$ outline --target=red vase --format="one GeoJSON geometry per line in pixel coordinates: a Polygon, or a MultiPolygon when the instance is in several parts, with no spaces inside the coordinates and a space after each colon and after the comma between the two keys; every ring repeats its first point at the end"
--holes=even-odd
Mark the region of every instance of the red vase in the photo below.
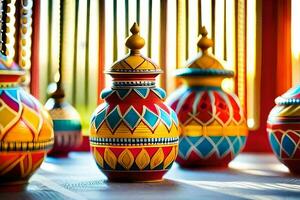
{"type": "Polygon", "coordinates": [[[42,163],[48,150],[52,147],[54,140],[52,124],[49,114],[37,100],[20,87],[18,79],[26,73],[15,63],[2,54],[0,54],[0,190],[4,187],[11,185],[17,188],[26,184],[31,175],[37,170],[42,163]]]}
{"type": "Polygon", "coordinates": [[[111,75],[113,79],[113,86],[101,92],[101,97],[105,102],[98,107],[92,116],[90,138],[91,151],[100,170],[112,181],[155,181],[162,180],[163,175],[170,169],[177,155],[178,135],[178,123],[176,113],[170,108],[163,103],[166,93],[160,88],[155,87],[155,77],[161,72],[160,68],[149,59],[142,56],[139,51],[144,45],[144,39],[139,36],[139,27],[135,23],[131,29],[132,35],[127,39],[126,46],[131,49],[129,54],[123,59],[114,63],[110,71],[106,72],[111,75]]]}
{"type": "Polygon", "coordinates": [[[267,123],[267,128],[269,139],[273,152],[282,163],[287,166],[292,173],[300,174],[300,114],[299,110],[300,106],[300,87],[299,85],[289,90],[284,94],[275,100],[276,106],[272,110],[269,115],[267,123]]]}
{"type": "Polygon", "coordinates": [[[244,114],[238,98],[235,94],[226,93],[221,87],[222,80],[227,77],[233,77],[233,71],[225,70],[219,61],[206,50],[213,45],[213,41],[206,37],[207,31],[202,26],[202,37],[197,45],[202,50],[196,58],[187,63],[186,67],[181,69],[177,70],[176,75],[184,81],[183,86],[170,95],[167,100],[167,104],[173,108],[177,114],[179,119],[181,130],[181,134],[179,144],[179,153],[176,161],[183,167],[227,167],[228,163],[238,155],[244,147],[248,130],[244,114]]]}

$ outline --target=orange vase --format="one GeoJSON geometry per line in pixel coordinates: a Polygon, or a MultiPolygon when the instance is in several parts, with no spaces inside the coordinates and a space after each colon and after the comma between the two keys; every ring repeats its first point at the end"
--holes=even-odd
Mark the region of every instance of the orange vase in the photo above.
{"type": "Polygon", "coordinates": [[[20,186],[26,184],[31,175],[37,170],[43,161],[48,150],[52,147],[54,140],[52,122],[48,113],[36,99],[19,86],[19,80],[25,73],[17,64],[0,53],[0,188],[9,185],[13,185],[20,186]]]}
{"type": "Polygon", "coordinates": [[[156,181],[161,180],[164,174],[169,170],[177,155],[178,137],[178,123],[176,113],[169,107],[164,104],[163,100],[166,94],[162,89],[155,86],[155,77],[161,72],[160,68],[149,59],[142,56],[139,51],[144,45],[144,39],[139,36],[139,27],[135,23],[131,29],[132,35],[127,39],[126,46],[130,49],[130,53],[122,60],[115,62],[108,73],[113,77],[113,86],[101,92],[101,98],[106,101],[97,108],[92,117],[90,138],[91,150],[98,166],[103,173],[112,181],[156,181]]]}

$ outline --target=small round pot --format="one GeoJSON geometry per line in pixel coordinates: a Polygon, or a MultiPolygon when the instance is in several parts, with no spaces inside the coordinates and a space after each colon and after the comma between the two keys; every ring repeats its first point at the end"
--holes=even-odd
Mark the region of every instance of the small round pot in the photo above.
{"type": "Polygon", "coordinates": [[[271,111],[268,118],[267,125],[267,130],[271,146],[274,153],[280,162],[287,166],[292,173],[300,174],[300,110],[300,87],[299,85],[289,90],[284,94],[275,100],[276,105],[271,111]]]}

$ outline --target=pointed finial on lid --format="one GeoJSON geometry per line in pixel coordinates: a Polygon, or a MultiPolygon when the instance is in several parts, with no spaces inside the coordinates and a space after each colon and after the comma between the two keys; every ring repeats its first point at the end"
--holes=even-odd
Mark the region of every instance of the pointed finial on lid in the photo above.
{"type": "Polygon", "coordinates": [[[127,38],[126,45],[130,50],[131,48],[131,53],[138,53],[139,51],[139,49],[143,48],[144,44],[145,46],[145,41],[139,34],[140,30],[139,27],[136,22],[135,22],[131,28],[130,31],[132,34],[131,36],[127,38]]]}
{"type": "Polygon", "coordinates": [[[206,26],[202,26],[200,30],[200,33],[202,37],[201,38],[198,42],[197,44],[200,49],[201,47],[202,52],[205,53],[207,52],[207,49],[213,46],[213,41],[211,39],[207,38],[207,35],[208,33],[205,27],[206,26]]]}
{"type": "Polygon", "coordinates": [[[57,84],[57,88],[50,96],[56,100],[59,100],[64,98],[65,96],[65,92],[61,83],[59,81],[57,84]]]}

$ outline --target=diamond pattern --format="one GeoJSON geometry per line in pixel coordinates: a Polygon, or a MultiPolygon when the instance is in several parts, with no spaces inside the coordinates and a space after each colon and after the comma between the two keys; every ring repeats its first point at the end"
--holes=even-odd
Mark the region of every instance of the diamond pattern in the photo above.
{"type": "Polygon", "coordinates": [[[176,112],[171,109],[171,114],[170,112],[171,116],[171,117],[174,123],[178,126],[179,124],[178,118],[176,113],[174,113],[176,112]]]}
{"type": "Polygon", "coordinates": [[[289,130],[289,131],[278,130],[274,132],[269,132],[269,140],[273,151],[279,159],[289,158],[292,159],[296,157],[298,157],[298,153],[300,152],[300,145],[298,144],[300,137],[300,133],[297,131],[293,131],[289,130]]]}
{"type": "Polygon", "coordinates": [[[181,139],[180,137],[179,144],[179,150],[181,155],[182,153],[182,156],[186,158],[187,157],[189,156],[187,155],[190,150],[192,146],[189,142],[187,137],[182,137],[181,139]]]}
{"type": "Polygon", "coordinates": [[[162,120],[162,121],[167,127],[168,128],[170,129],[171,128],[172,122],[170,118],[170,116],[167,112],[160,108],[159,109],[160,113],[160,117],[162,120]]]}
{"type": "Polygon", "coordinates": [[[114,131],[115,129],[121,121],[122,118],[121,117],[118,110],[118,107],[117,107],[111,112],[110,112],[106,119],[106,121],[111,130],[114,131]]]}
{"type": "Polygon", "coordinates": [[[106,109],[103,110],[99,113],[96,115],[95,120],[95,126],[98,130],[99,128],[102,124],[105,119],[106,111],[106,109]]]}
{"type": "Polygon", "coordinates": [[[124,117],[124,120],[131,129],[133,129],[139,124],[140,120],[140,116],[134,108],[130,108],[129,110],[124,117]]]}
{"type": "Polygon", "coordinates": [[[292,140],[293,139],[291,139],[286,135],[285,135],[282,141],[282,146],[283,148],[290,157],[293,153],[295,149],[295,145],[296,146],[292,140]]]}
{"type": "Polygon", "coordinates": [[[193,137],[185,136],[180,138],[179,145],[179,150],[180,154],[179,155],[184,158],[183,159],[187,160],[192,152],[193,152],[199,156],[199,159],[206,159],[210,157],[211,155],[215,154],[221,158],[222,158],[231,153],[235,156],[236,155],[241,151],[245,143],[245,136],[207,136],[193,137]]]}
{"type": "Polygon", "coordinates": [[[211,152],[214,146],[210,143],[212,142],[209,142],[207,138],[203,138],[205,139],[196,147],[199,152],[201,152],[201,154],[205,157],[207,157],[211,152]]]}
{"type": "Polygon", "coordinates": [[[108,108],[106,105],[97,108],[98,112],[95,112],[92,118],[92,123],[94,123],[97,130],[100,128],[104,121],[106,121],[106,123],[112,132],[114,132],[122,121],[130,130],[134,130],[139,124],[141,120],[151,129],[154,130],[161,122],[165,125],[167,129],[171,129],[173,122],[177,128],[178,126],[178,120],[176,114],[173,110],[170,114],[168,113],[159,106],[155,105],[156,112],[155,113],[151,110],[144,106],[143,107],[143,112],[139,113],[133,106],[129,106],[127,110],[121,112],[119,105],[118,105],[112,110],[108,113],[108,108]]]}
{"type": "Polygon", "coordinates": [[[166,96],[166,92],[161,88],[155,88],[151,90],[153,91],[153,92],[159,96],[159,98],[164,99],[166,96]]]}
{"type": "Polygon", "coordinates": [[[149,88],[138,88],[133,90],[140,96],[145,99],[145,97],[146,99],[148,95],[150,90],[149,88]]]}
{"type": "Polygon", "coordinates": [[[143,117],[145,122],[153,129],[156,127],[158,120],[159,119],[158,116],[153,113],[146,108],[144,108],[145,110],[143,117]]]}
{"type": "Polygon", "coordinates": [[[122,101],[124,99],[130,94],[131,90],[132,89],[119,89],[117,90],[116,91],[118,96],[119,96],[122,101]]]}
{"type": "Polygon", "coordinates": [[[273,150],[278,157],[282,157],[280,155],[281,149],[280,145],[277,140],[275,134],[271,133],[269,135],[269,139],[273,150]]]}

